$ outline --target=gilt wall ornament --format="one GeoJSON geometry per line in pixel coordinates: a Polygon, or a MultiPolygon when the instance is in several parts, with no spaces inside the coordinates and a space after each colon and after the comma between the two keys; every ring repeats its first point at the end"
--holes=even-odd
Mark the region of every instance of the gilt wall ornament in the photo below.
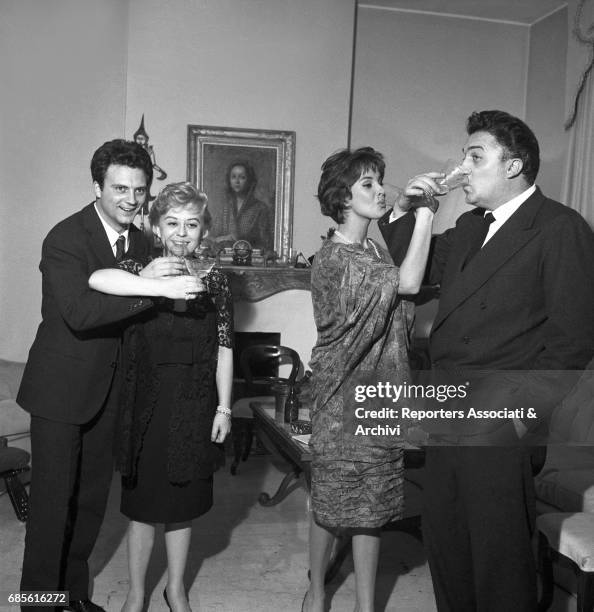
{"type": "Polygon", "coordinates": [[[572,32],[578,42],[589,47],[590,53],[590,58],[588,64],[583,73],[581,78],[575,95],[571,114],[564,125],[566,131],[570,129],[574,124],[576,120],[579,106],[580,98],[585,88],[586,83],[594,68],[594,23],[590,24],[586,30],[584,22],[584,8],[587,0],[580,0],[577,7],[574,22],[574,27],[572,32]]]}
{"type": "MultiPolygon", "coordinates": [[[[149,144],[149,136],[144,125],[144,115],[143,113],[140,124],[133,136],[133,140],[138,144],[139,144],[146,150],[150,157],[155,174],[155,178],[160,181],[167,179],[167,173],[156,162],[156,157],[154,147],[149,144]]],[[[140,229],[144,231],[145,227],[144,218],[148,214],[150,202],[154,200],[156,197],[149,194],[141,209],[140,229]]]]}

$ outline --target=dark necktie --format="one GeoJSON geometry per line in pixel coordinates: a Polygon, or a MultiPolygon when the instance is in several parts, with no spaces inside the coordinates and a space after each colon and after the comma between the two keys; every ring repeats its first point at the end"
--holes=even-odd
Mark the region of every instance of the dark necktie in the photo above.
{"type": "Polygon", "coordinates": [[[116,250],[115,257],[116,263],[121,262],[124,256],[125,250],[125,237],[121,234],[116,241],[116,250]]]}
{"type": "Polygon", "coordinates": [[[466,267],[471,260],[481,248],[489,230],[490,225],[495,219],[494,215],[490,212],[488,212],[482,218],[476,230],[476,233],[470,249],[467,256],[463,267],[466,267]]]}

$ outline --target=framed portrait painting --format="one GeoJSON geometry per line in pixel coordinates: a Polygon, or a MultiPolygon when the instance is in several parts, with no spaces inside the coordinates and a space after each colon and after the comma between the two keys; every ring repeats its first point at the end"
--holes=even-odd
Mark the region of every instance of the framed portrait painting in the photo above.
{"type": "Polygon", "coordinates": [[[263,252],[274,250],[282,260],[288,258],[292,247],[293,179],[295,148],[295,132],[192,125],[188,125],[188,156],[187,179],[208,195],[208,206],[212,219],[209,237],[222,247],[228,247],[238,240],[247,240],[254,249],[259,249],[263,252]]]}

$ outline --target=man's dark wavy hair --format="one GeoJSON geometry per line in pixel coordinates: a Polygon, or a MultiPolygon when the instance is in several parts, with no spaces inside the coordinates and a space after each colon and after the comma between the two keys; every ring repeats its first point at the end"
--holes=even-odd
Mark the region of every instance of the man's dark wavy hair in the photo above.
{"type": "Polygon", "coordinates": [[[491,134],[504,150],[504,159],[520,158],[523,163],[522,173],[530,186],[535,182],[540,167],[539,144],[532,130],[520,119],[500,110],[486,110],[478,112],[473,112],[468,118],[466,128],[468,135],[481,131],[491,134]]]}
{"type": "Polygon", "coordinates": [[[106,142],[97,149],[93,155],[90,167],[93,181],[98,183],[99,187],[103,189],[105,176],[109,165],[117,165],[126,166],[143,170],[145,174],[147,182],[147,194],[150,190],[153,176],[153,167],[152,162],[148,153],[142,146],[135,142],[122,139],[116,139],[106,142]]]}
{"type": "Polygon", "coordinates": [[[344,213],[347,208],[345,202],[352,197],[351,187],[365,171],[374,171],[378,173],[380,183],[384,180],[385,164],[383,155],[379,152],[370,147],[362,147],[353,151],[347,148],[339,151],[330,156],[322,165],[322,173],[318,187],[317,196],[320,203],[322,215],[330,216],[337,224],[344,223],[344,213]]]}

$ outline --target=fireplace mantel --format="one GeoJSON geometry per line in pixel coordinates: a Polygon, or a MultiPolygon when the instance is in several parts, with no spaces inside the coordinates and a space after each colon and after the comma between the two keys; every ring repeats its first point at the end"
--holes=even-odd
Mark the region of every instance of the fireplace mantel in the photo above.
{"type": "Polygon", "coordinates": [[[233,295],[235,301],[243,301],[256,302],[281,292],[294,289],[310,291],[311,268],[297,268],[286,266],[272,266],[268,267],[250,266],[223,266],[221,269],[229,278],[233,295]]]}

